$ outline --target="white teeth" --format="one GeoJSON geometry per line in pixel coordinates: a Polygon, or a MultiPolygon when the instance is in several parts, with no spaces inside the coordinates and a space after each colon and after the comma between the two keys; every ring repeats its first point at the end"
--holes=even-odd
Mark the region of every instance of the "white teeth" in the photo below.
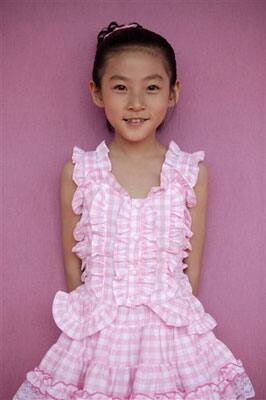
{"type": "Polygon", "coordinates": [[[144,119],[127,119],[129,120],[125,120],[127,121],[135,123],[138,123],[144,121],[144,119]]]}

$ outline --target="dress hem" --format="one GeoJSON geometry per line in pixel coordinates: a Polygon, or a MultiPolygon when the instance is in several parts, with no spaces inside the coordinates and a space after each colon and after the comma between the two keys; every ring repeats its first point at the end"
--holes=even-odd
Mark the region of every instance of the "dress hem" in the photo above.
{"type": "Polygon", "coordinates": [[[157,392],[152,395],[139,392],[124,397],[116,396],[110,396],[101,392],[96,392],[90,393],[86,390],[78,388],[76,385],[68,384],[60,380],[54,381],[51,375],[45,372],[37,367],[29,373],[27,378],[12,400],[27,400],[28,397],[19,396],[23,393],[27,395],[26,391],[29,390],[38,395],[38,400],[65,400],[69,399],[74,400],[148,400],[195,400],[195,394],[198,400],[244,400],[254,398],[255,394],[253,387],[245,371],[233,374],[230,368],[241,367],[242,363],[241,360],[237,360],[238,364],[232,363],[227,364],[219,370],[218,376],[223,378],[217,383],[212,382],[203,384],[188,392],[181,388],[174,391],[161,393],[157,392]],[[34,383],[34,373],[37,377],[34,383]],[[58,389],[62,391],[62,394],[58,393],[58,389]],[[39,388],[42,384],[43,388],[39,388]],[[233,393],[235,397],[231,397],[233,393]]]}

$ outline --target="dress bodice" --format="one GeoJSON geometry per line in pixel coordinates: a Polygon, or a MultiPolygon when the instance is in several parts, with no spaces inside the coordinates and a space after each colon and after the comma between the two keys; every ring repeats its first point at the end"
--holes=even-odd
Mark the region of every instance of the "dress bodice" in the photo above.
{"type": "Polygon", "coordinates": [[[132,307],[148,306],[162,318],[167,324],[177,326],[187,326],[188,333],[202,333],[214,328],[216,321],[204,309],[201,303],[192,293],[192,289],[187,276],[182,271],[189,266],[183,262],[192,248],[190,240],[192,236],[190,208],[197,204],[194,189],[197,179],[200,161],[204,159],[204,150],[191,153],[182,151],[175,141],[171,140],[165,156],[160,175],[160,185],[152,187],[146,198],[132,198],[113,175],[109,154],[109,149],[104,140],[93,151],[85,151],[74,145],[72,159],[74,164],[73,179],[77,186],[72,202],[73,213],[81,216],[72,233],[77,242],[72,250],[81,260],[82,280],[83,284],[70,293],[58,291],[53,301],[53,316],[59,328],[71,337],[80,339],[97,331],[113,321],[117,313],[117,307],[122,306],[132,307]]]}

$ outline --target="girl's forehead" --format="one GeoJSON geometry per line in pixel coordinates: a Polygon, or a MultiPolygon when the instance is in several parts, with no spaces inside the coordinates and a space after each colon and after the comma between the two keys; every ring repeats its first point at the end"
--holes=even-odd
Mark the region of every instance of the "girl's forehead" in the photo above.
{"type": "Polygon", "coordinates": [[[161,55],[157,51],[157,53],[140,50],[126,50],[109,56],[105,65],[105,75],[119,75],[123,74],[140,75],[147,75],[147,72],[152,75],[158,74],[163,75],[167,75],[164,66],[163,60],[161,55]]]}
{"type": "Polygon", "coordinates": [[[131,48],[129,49],[125,49],[118,52],[111,53],[107,58],[107,61],[109,61],[109,63],[114,63],[118,60],[126,63],[128,60],[132,61],[132,59],[137,60],[141,62],[162,62],[162,53],[157,50],[153,49],[145,48],[131,48]]]}

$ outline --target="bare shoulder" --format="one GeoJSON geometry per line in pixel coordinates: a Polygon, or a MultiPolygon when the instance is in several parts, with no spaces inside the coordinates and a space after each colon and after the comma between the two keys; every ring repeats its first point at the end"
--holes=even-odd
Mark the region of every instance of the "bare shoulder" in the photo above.
{"type": "Polygon", "coordinates": [[[198,179],[203,180],[201,181],[206,181],[208,178],[208,167],[204,161],[200,161],[198,165],[199,166],[199,170],[198,179]]]}
{"type": "Polygon", "coordinates": [[[63,182],[67,182],[72,181],[73,172],[74,168],[74,163],[73,165],[72,160],[69,160],[64,163],[61,170],[61,181],[63,182]]]}
{"type": "Polygon", "coordinates": [[[62,202],[69,202],[71,199],[74,193],[77,188],[76,184],[73,179],[73,174],[74,166],[71,160],[69,160],[63,164],[61,171],[60,182],[61,192],[61,196],[62,202]]]}
{"type": "Polygon", "coordinates": [[[194,188],[196,192],[199,191],[205,191],[207,187],[208,183],[208,168],[205,162],[201,161],[198,163],[199,168],[197,181],[194,188]]]}
{"type": "Polygon", "coordinates": [[[199,167],[198,175],[196,183],[194,187],[194,191],[196,196],[196,206],[194,207],[190,210],[192,214],[196,214],[199,210],[200,213],[205,208],[207,204],[208,190],[208,168],[205,162],[201,161],[200,161],[198,165],[199,167]]]}

